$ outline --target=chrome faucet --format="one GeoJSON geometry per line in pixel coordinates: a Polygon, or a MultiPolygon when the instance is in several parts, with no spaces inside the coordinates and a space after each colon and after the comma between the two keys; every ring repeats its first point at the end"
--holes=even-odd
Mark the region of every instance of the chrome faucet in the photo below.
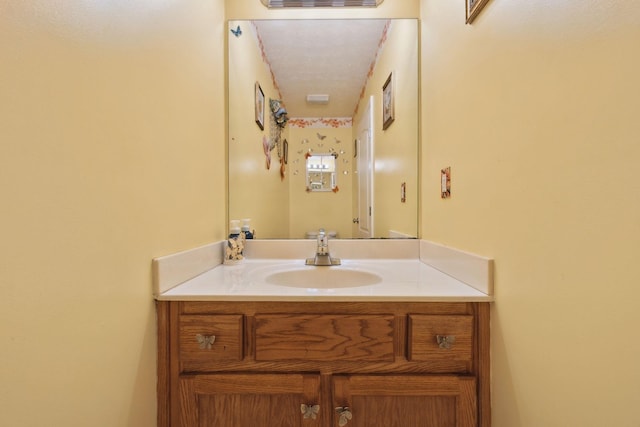
{"type": "Polygon", "coordinates": [[[339,265],[341,264],[340,259],[334,258],[330,256],[328,244],[328,237],[325,232],[324,229],[320,229],[318,233],[317,240],[317,246],[316,253],[314,258],[306,258],[305,265],[326,266],[339,265]]]}

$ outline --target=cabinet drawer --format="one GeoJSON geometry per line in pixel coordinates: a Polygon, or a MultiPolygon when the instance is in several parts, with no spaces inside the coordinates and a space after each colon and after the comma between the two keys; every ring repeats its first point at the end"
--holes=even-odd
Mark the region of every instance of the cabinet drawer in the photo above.
{"type": "Polygon", "coordinates": [[[182,371],[200,370],[209,366],[212,362],[225,361],[238,361],[243,359],[243,315],[181,315],[178,330],[179,354],[182,371]]]}
{"type": "Polygon", "coordinates": [[[469,315],[409,315],[408,360],[431,363],[430,370],[434,372],[470,372],[473,367],[473,343],[474,325],[473,316],[469,315]]]}
{"type": "Polygon", "coordinates": [[[358,315],[320,314],[314,315],[292,314],[283,314],[279,315],[255,315],[255,356],[258,361],[293,360],[338,361],[381,361],[390,362],[394,360],[394,315],[358,315]]]}

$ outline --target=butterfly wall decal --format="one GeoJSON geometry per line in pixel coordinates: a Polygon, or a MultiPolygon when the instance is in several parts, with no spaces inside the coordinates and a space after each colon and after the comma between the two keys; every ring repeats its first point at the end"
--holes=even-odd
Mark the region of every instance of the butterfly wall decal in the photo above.
{"type": "Polygon", "coordinates": [[[233,28],[229,30],[234,34],[234,36],[238,37],[243,34],[240,27],[239,24],[235,30],[233,28]]]}
{"type": "Polygon", "coordinates": [[[317,133],[317,135],[318,139],[323,140],[326,138],[326,135],[322,135],[319,133],[317,133]]]}

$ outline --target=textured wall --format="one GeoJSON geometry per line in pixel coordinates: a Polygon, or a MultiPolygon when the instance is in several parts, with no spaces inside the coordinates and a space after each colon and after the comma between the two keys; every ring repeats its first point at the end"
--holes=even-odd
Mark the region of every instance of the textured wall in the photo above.
{"type": "Polygon", "coordinates": [[[640,109],[640,25],[640,9],[635,1],[555,0],[540,1],[492,0],[472,25],[464,25],[464,6],[447,0],[422,0],[422,55],[423,147],[422,237],[496,259],[495,303],[492,311],[493,427],[640,426],[640,368],[640,342],[634,325],[639,325],[640,273],[637,260],[640,231],[639,122],[635,116],[640,109]],[[452,198],[442,201],[438,195],[440,168],[452,167],[452,198]]]}
{"type": "Polygon", "coordinates": [[[221,239],[225,232],[225,184],[224,155],[224,2],[141,1],[83,2],[4,0],[0,5],[0,244],[0,407],[3,426],[155,426],[155,387],[156,383],[155,312],[151,292],[151,258],[221,239]]]}

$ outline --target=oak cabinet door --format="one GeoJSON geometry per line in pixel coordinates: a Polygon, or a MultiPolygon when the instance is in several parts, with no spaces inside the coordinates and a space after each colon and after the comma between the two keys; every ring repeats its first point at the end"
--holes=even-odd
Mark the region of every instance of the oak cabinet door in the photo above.
{"type": "Polygon", "coordinates": [[[205,375],[184,376],[180,378],[179,391],[181,404],[179,420],[172,424],[184,427],[317,427],[321,426],[320,413],[314,406],[320,403],[320,377],[316,375],[294,374],[213,374],[205,375]]]}
{"type": "Polygon", "coordinates": [[[477,410],[476,381],[475,377],[455,376],[374,375],[347,375],[333,377],[334,427],[477,427],[477,410]]]}

